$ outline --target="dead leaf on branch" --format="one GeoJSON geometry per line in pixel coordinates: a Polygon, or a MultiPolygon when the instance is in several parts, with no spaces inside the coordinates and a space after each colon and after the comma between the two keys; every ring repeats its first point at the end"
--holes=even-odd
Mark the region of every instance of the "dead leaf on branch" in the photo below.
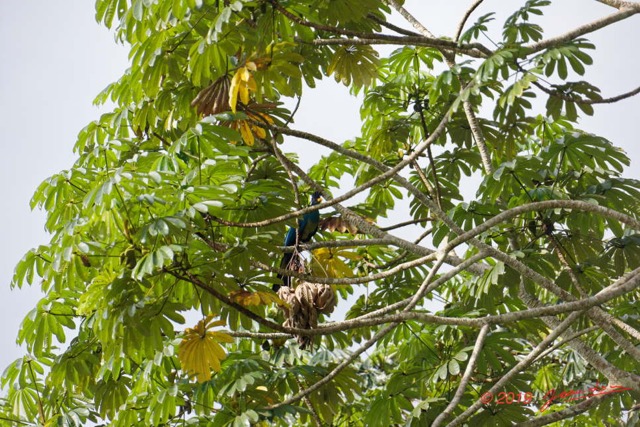
{"type": "Polygon", "coordinates": [[[343,233],[349,233],[354,235],[358,233],[358,227],[347,220],[341,217],[329,217],[327,218],[323,218],[319,223],[319,230],[326,230],[332,232],[337,231],[343,233]]]}
{"type": "MultiPolygon", "coordinates": [[[[245,144],[253,146],[256,138],[261,139],[266,139],[267,133],[265,127],[261,127],[258,123],[264,123],[266,126],[274,124],[274,119],[269,115],[268,111],[274,108],[276,104],[270,103],[258,103],[252,102],[248,105],[242,105],[238,108],[246,115],[246,119],[239,119],[229,122],[222,122],[222,124],[238,131],[239,131],[245,144]]],[[[236,140],[231,142],[235,144],[236,140]]]]}
{"type": "MultiPolygon", "coordinates": [[[[345,218],[340,216],[335,217],[327,217],[320,220],[319,225],[319,230],[325,230],[331,232],[337,231],[341,233],[349,233],[354,235],[361,233],[357,226],[345,218]]],[[[364,218],[364,220],[371,224],[376,224],[373,220],[369,218],[364,218]]]]}
{"type": "Polygon", "coordinates": [[[231,79],[227,74],[217,79],[213,84],[201,90],[191,103],[191,107],[196,107],[198,114],[205,116],[218,114],[230,110],[230,87],[231,79]]]}
{"type": "Polygon", "coordinates": [[[225,332],[209,330],[215,327],[224,325],[226,321],[222,320],[213,321],[214,315],[209,315],[203,319],[193,328],[187,328],[184,332],[184,336],[179,345],[178,351],[178,355],[183,371],[191,375],[195,375],[199,383],[211,380],[211,370],[219,372],[221,368],[220,362],[226,358],[226,354],[220,343],[229,343],[233,342],[233,338],[225,332]]]}

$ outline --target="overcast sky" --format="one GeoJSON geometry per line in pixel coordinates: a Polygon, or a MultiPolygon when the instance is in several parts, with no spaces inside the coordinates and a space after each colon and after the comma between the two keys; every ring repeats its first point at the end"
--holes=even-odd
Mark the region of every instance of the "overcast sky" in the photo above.
{"type": "MultiPolygon", "coordinates": [[[[0,138],[3,154],[0,158],[0,195],[3,205],[0,214],[0,234],[2,241],[0,256],[0,370],[22,354],[14,343],[19,324],[38,299],[37,286],[10,291],[9,286],[14,266],[28,249],[47,242],[42,212],[30,212],[29,201],[38,184],[47,177],[71,166],[74,159],[72,149],[78,132],[89,122],[99,117],[101,111],[92,105],[92,98],[108,84],[118,78],[127,67],[127,50],[114,43],[112,33],[95,23],[92,0],[49,1],[45,0],[16,1],[0,0],[0,138]]],[[[586,77],[601,88],[604,96],[612,96],[640,86],[640,58],[638,44],[640,37],[640,20],[637,16],[589,37],[598,47],[594,55],[595,65],[586,77]]],[[[332,78],[318,91],[308,93],[296,118],[296,128],[307,129],[338,142],[352,137],[359,129],[357,103],[347,97],[346,89],[334,86],[332,78]]],[[[636,130],[640,117],[640,97],[611,106],[597,106],[596,117],[583,120],[580,128],[606,137],[625,149],[632,158],[632,166],[626,175],[639,179],[640,157],[636,130]]],[[[578,0],[563,0],[552,7],[541,21],[548,35],[556,35],[568,28],[614,11],[594,1],[578,0]]],[[[470,1],[406,1],[407,6],[435,35],[452,35],[458,18],[470,1]]],[[[494,7],[520,3],[487,0],[471,21],[494,7]]]]}

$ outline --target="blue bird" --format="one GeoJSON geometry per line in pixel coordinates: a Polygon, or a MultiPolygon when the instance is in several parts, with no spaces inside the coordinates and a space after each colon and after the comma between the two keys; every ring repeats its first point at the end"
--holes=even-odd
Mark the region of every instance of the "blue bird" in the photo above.
{"type": "MultiPolygon", "coordinates": [[[[300,243],[308,243],[317,231],[320,217],[319,211],[316,210],[305,214],[302,218],[298,220],[298,228],[290,227],[285,237],[284,246],[296,246],[300,243]]],[[[291,270],[295,270],[295,265],[297,265],[298,257],[297,253],[291,252],[284,254],[280,264],[280,269],[291,270]]],[[[312,194],[310,206],[316,205],[322,201],[321,193],[317,191],[312,194]]],[[[291,277],[278,274],[278,278],[283,281],[284,286],[290,286],[291,277]]],[[[277,292],[281,286],[277,284],[273,284],[272,289],[277,292]]]]}

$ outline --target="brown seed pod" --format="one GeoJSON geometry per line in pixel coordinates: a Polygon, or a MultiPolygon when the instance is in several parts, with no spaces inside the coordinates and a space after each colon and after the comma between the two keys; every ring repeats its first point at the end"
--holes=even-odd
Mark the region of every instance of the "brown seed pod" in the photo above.
{"type": "MultiPolygon", "coordinates": [[[[304,329],[313,329],[317,327],[318,321],[318,314],[328,314],[332,312],[337,304],[337,300],[334,292],[330,285],[302,282],[294,290],[287,286],[281,287],[278,291],[279,297],[289,305],[283,308],[286,319],[283,326],[304,329]]],[[[302,349],[306,348],[312,341],[312,337],[299,335],[296,339],[302,349]]]]}
{"type": "Polygon", "coordinates": [[[229,101],[230,76],[224,75],[215,81],[209,86],[201,90],[191,103],[191,107],[196,107],[198,114],[205,116],[218,114],[230,110],[229,101]]]}

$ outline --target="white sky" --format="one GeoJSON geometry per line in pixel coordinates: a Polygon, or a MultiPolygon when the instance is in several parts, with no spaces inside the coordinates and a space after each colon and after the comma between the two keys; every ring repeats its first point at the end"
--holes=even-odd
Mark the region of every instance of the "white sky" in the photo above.
{"type": "MultiPolygon", "coordinates": [[[[72,149],[77,133],[89,122],[99,117],[100,111],[92,105],[93,97],[108,84],[118,78],[127,66],[127,49],[115,44],[109,31],[97,25],[94,18],[94,2],[86,0],[49,1],[45,0],[16,1],[0,0],[0,143],[4,154],[0,159],[0,195],[3,205],[0,215],[0,234],[2,241],[0,256],[0,370],[22,354],[14,342],[19,324],[38,299],[37,287],[9,290],[13,268],[26,251],[49,240],[43,228],[44,214],[29,210],[29,201],[38,184],[50,175],[70,167],[74,159],[72,149]]],[[[605,98],[625,92],[640,85],[640,58],[638,44],[640,37],[640,20],[637,16],[588,37],[598,46],[594,56],[595,63],[586,78],[601,88],[605,98]]],[[[342,87],[337,87],[330,78],[318,91],[308,93],[296,118],[296,128],[306,129],[339,142],[354,136],[359,128],[357,105],[342,87]]],[[[636,139],[640,108],[640,96],[616,105],[596,106],[596,118],[583,119],[580,128],[606,137],[625,149],[632,159],[632,166],[626,176],[639,178],[640,152],[636,139]]],[[[552,7],[540,22],[550,35],[556,35],[565,29],[614,11],[594,1],[578,0],[563,0],[552,7]]],[[[451,35],[456,27],[458,18],[470,1],[410,0],[405,5],[436,35],[451,35]]],[[[472,16],[471,21],[493,8],[521,2],[488,1],[472,16]]]]}

